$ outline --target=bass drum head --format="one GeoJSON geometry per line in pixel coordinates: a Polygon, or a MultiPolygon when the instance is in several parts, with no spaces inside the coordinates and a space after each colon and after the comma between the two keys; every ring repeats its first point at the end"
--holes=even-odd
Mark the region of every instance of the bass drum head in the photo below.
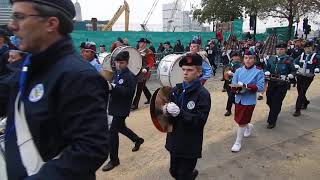
{"type": "Polygon", "coordinates": [[[183,82],[183,72],[181,68],[180,66],[179,68],[179,61],[181,60],[182,56],[182,55],[171,54],[166,56],[161,60],[157,70],[158,78],[162,87],[163,86],[175,87],[177,83],[178,84],[183,82]]]}
{"type": "Polygon", "coordinates": [[[130,59],[129,57],[128,67],[131,72],[135,75],[136,75],[140,72],[142,65],[142,57],[141,55],[136,49],[129,46],[122,46],[118,47],[112,52],[111,57],[111,66],[115,71],[115,65],[114,67],[113,62],[118,53],[122,52],[123,51],[128,51],[129,53],[130,59]]]}
{"type": "Polygon", "coordinates": [[[102,66],[102,71],[100,72],[102,76],[103,76],[105,80],[110,81],[112,80],[113,76],[113,70],[111,64],[112,64],[111,59],[111,54],[110,54],[106,56],[103,61],[102,66]]]}

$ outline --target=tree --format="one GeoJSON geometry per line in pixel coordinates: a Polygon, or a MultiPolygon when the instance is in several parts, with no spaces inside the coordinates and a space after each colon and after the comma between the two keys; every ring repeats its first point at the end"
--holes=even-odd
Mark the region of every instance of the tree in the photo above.
{"type": "Polygon", "coordinates": [[[293,24],[293,23],[299,21],[300,18],[310,13],[318,12],[320,11],[317,7],[318,0],[267,0],[265,3],[265,8],[260,9],[260,12],[258,12],[259,17],[264,18],[271,17],[283,19],[285,19],[289,22],[288,29],[287,40],[290,40],[292,33],[291,35],[293,24]]]}
{"type": "Polygon", "coordinates": [[[205,23],[205,22],[209,23],[217,21],[224,22],[226,22],[234,20],[234,19],[242,17],[243,11],[243,1],[239,0],[227,0],[223,1],[219,0],[202,0],[201,3],[202,8],[200,9],[195,9],[193,12],[193,16],[198,22],[205,23]]]}

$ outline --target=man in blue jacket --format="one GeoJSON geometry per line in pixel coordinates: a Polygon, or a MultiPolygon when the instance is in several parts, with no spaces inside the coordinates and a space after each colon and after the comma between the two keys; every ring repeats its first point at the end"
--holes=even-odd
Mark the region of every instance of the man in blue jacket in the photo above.
{"type": "Polygon", "coordinates": [[[128,69],[129,53],[128,51],[123,51],[118,54],[114,59],[116,67],[116,73],[113,79],[112,83],[109,83],[109,89],[111,92],[109,107],[109,114],[113,116],[113,118],[110,130],[110,160],[108,164],[102,168],[103,171],[109,171],[119,165],[120,163],[118,155],[119,145],[119,132],[126,136],[135,143],[135,147],[131,150],[134,152],[139,150],[140,146],[145,140],[139,137],[130,129],[126,126],[125,121],[126,117],[129,116],[131,105],[132,100],[134,96],[137,80],[134,74],[128,69]]]}
{"type": "Polygon", "coordinates": [[[184,81],[173,89],[170,95],[170,102],[163,107],[164,114],[168,115],[173,126],[173,131],[167,134],[166,143],[165,147],[170,153],[170,173],[176,180],[192,180],[196,178],[199,172],[195,168],[197,163],[197,159],[202,157],[203,132],[209,113],[211,106],[211,98],[209,92],[201,85],[199,77],[201,75],[202,57],[197,54],[188,54],[183,57],[179,64],[183,71],[184,81]]]}
{"type": "Polygon", "coordinates": [[[0,83],[0,103],[8,103],[8,118],[5,135],[5,151],[8,180],[36,180],[40,179],[53,180],[95,180],[95,172],[106,160],[108,153],[108,141],[106,117],[106,106],[108,90],[105,81],[91,65],[82,59],[74,49],[70,34],[73,29],[73,19],[75,15],[75,9],[71,0],[12,0],[12,19],[9,25],[10,29],[20,40],[19,50],[31,53],[24,59],[22,71],[12,75],[9,83],[0,83]],[[23,121],[27,127],[21,129],[23,121]],[[28,133],[29,137],[26,140],[24,135],[28,133]]]}

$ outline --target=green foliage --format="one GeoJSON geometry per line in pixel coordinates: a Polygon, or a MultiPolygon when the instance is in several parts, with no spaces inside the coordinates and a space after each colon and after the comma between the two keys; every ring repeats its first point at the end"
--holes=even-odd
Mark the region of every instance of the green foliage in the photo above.
{"type": "Polygon", "coordinates": [[[219,0],[202,0],[201,4],[202,8],[200,9],[195,9],[192,16],[200,22],[211,22],[216,21],[225,22],[242,17],[243,11],[243,1],[239,0],[227,0],[223,1],[219,0]]]}

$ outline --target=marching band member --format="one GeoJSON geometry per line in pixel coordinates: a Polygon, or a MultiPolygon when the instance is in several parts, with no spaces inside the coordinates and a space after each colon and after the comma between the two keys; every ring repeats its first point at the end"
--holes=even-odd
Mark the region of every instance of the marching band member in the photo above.
{"type": "Polygon", "coordinates": [[[150,92],[146,86],[146,81],[150,78],[151,74],[150,70],[153,68],[155,61],[153,52],[149,49],[147,48],[147,44],[151,43],[150,42],[149,40],[145,38],[141,38],[138,42],[137,40],[139,46],[138,51],[141,52],[142,58],[142,68],[138,75],[138,80],[136,94],[131,107],[131,110],[135,110],[139,108],[138,107],[140,99],[143,90],[144,95],[146,96],[147,100],[145,103],[146,104],[150,104],[150,101],[152,96],[150,92]]]}
{"type": "Polygon", "coordinates": [[[99,48],[100,50],[98,57],[100,64],[102,64],[105,58],[105,57],[110,53],[106,52],[106,48],[104,44],[101,44],[99,48]]]}
{"type": "Polygon", "coordinates": [[[313,52],[313,43],[311,42],[306,42],[304,46],[304,50],[305,52],[303,53],[295,60],[296,68],[298,68],[297,75],[297,83],[298,97],[296,103],[296,109],[293,115],[297,117],[301,115],[301,109],[307,109],[307,105],[311,102],[306,99],[306,93],[314,78],[314,73],[319,73],[320,63],[320,55],[317,55],[319,54],[313,52]]]}
{"type": "Polygon", "coordinates": [[[102,69],[102,66],[96,54],[96,44],[93,42],[86,42],[84,47],[82,53],[84,59],[90,62],[91,65],[95,67],[95,68],[99,73],[102,69]]]}
{"type": "Polygon", "coordinates": [[[263,71],[258,69],[255,65],[255,57],[256,59],[255,53],[249,51],[244,54],[244,66],[238,69],[235,73],[232,80],[232,84],[238,87],[231,87],[232,91],[236,94],[235,99],[235,120],[238,125],[237,136],[236,140],[234,144],[231,149],[232,152],[239,152],[242,145],[242,141],[243,137],[249,137],[252,132],[253,126],[254,125],[250,124],[253,112],[256,104],[256,100],[257,92],[261,92],[264,87],[264,78],[263,71]]]}
{"type": "Polygon", "coordinates": [[[280,111],[281,111],[282,103],[286,95],[287,91],[290,86],[290,79],[293,79],[296,71],[292,61],[291,57],[286,54],[287,47],[287,43],[281,43],[276,46],[276,50],[277,56],[272,56],[268,59],[266,68],[265,69],[265,75],[268,80],[268,88],[266,93],[267,99],[267,104],[270,109],[267,122],[268,122],[267,129],[271,129],[275,127],[280,111]]]}
{"type": "Polygon", "coordinates": [[[232,60],[228,65],[229,70],[230,71],[226,72],[229,78],[228,81],[225,77],[225,87],[228,95],[228,99],[226,108],[227,112],[223,115],[227,116],[230,116],[232,113],[231,114],[232,104],[236,103],[235,102],[235,94],[231,91],[231,87],[229,85],[231,84],[232,80],[232,78],[236,70],[242,66],[241,58],[241,54],[239,52],[233,51],[235,52],[231,53],[231,60],[232,60]]]}
{"type": "Polygon", "coordinates": [[[179,64],[183,71],[184,80],[183,83],[177,85],[170,94],[170,102],[163,107],[164,114],[168,115],[173,125],[173,131],[167,134],[166,143],[165,147],[170,153],[170,173],[175,179],[182,180],[192,180],[196,178],[199,172],[195,168],[197,163],[197,159],[202,157],[203,130],[206,123],[211,106],[211,100],[209,92],[200,84],[201,67],[203,61],[201,56],[197,54],[188,54],[183,57],[179,64]]]}
{"type": "Polygon", "coordinates": [[[109,171],[119,165],[120,163],[118,155],[119,145],[119,132],[126,136],[135,143],[135,147],[131,150],[134,152],[139,150],[141,144],[143,144],[144,140],[136,135],[133,131],[126,126],[125,121],[126,117],[129,116],[131,103],[134,95],[136,84],[136,78],[134,74],[128,69],[129,53],[128,51],[123,51],[118,54],[114,59],[116,67],[116,73],[113,79],[112,83],[109,83],[109,89],[111,92],[109,107],[109,114],[113,116],[113,118],[110,130],[110,160],[108,164],[102,168],[103,171],[109,171]]]}
{"type": "MultiPolygon", "coordinates": [[[[207,80],[213,75],[213,71],[211,66],[208,62],[203,59],[202,64],[202,75],[200,77],[200,81],[203,86],[207,80]]],[[[193,39],[190,45],[190,53],[195,54],[200,52],[200,47],[201,41],[198,39],[193,39]]],[[[203,57],[201,58],[205,58],[207,57],[203,57]]]]}

